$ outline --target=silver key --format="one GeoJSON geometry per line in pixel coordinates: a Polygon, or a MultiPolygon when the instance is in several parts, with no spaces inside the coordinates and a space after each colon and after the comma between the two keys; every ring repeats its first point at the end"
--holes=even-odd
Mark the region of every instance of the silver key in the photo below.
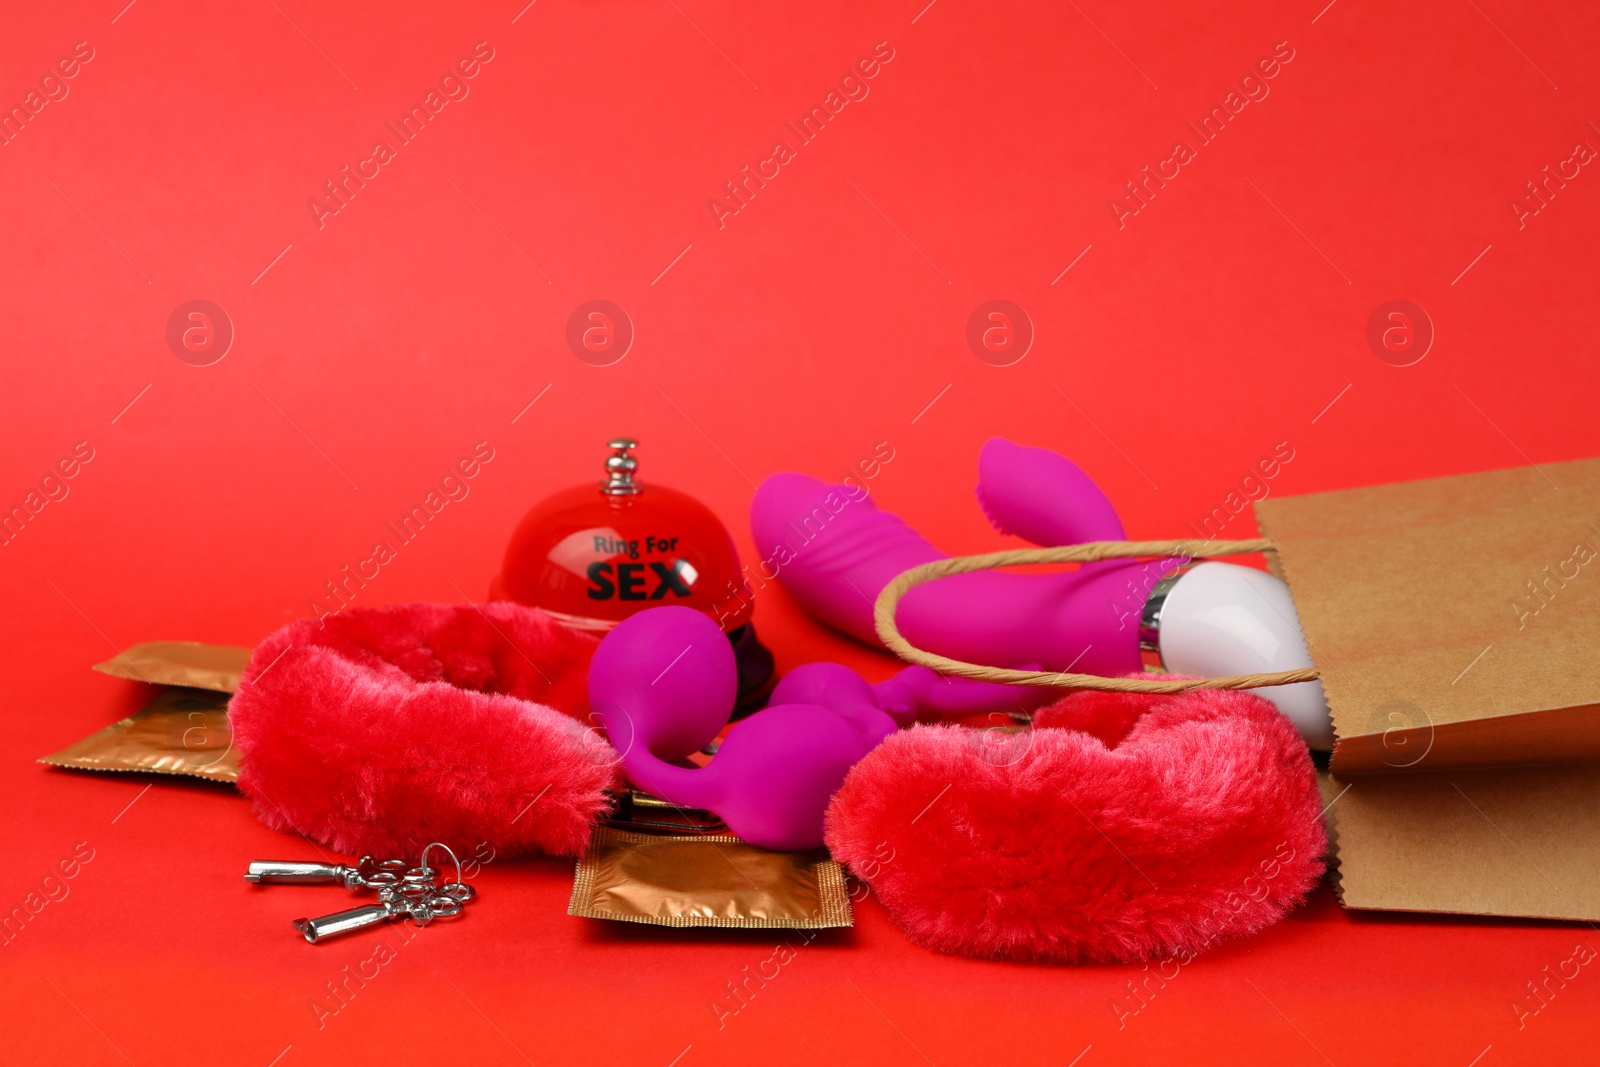
{"type": "Polygon", "coordinates": [[[370,856],[363,857],[354,865],[291,861],[252,861],[244,877],[247,881],[257,884],[319,884],[342,883],[349,889],[378,889],[399,883],[408,869],[408,864],[400,860],[374,861],[370,856]]]}
{"type": "Polygon", "coordinates": [[[321,917],[296,919],[291,924],[311,943],[358,930],[380,922],[409,918],[419,926],[425,926],[437,918],[459,915],[465,903],[457,895],[440,893],[427,896],[386,889],[381,892],[379,904],[350,909],[321,917]]]}

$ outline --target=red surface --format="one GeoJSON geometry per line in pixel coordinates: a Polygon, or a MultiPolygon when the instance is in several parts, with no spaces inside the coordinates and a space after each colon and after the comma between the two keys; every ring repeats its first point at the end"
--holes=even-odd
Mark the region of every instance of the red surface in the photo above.
{"type": "MultiPolygon", "coordinates": [[[[1022,967],[935,956],[910,946],[869,899],[853,932],[819,936],[720,1031],[710,1005],[777,937],[649,932],[567,918],[568,861],[490,865],[468,921],[422,932],[320,1028],[312,1000],[396,932],[309,948],[286,920],[340,902],[332,890],[244,887],[247,860],[313,851],[261,827],[226,789],[52,772],[31,761],[135,709],[149,694],[86,670],[117,647],[162,636],[245,643],[298,616],[475,445],[492,442],[493,463],[362,591],[358,603],[481,596],[517,517],[548,490],[597,477],[608,435],[638,435],[644,474],[698,495],[728,520],[743,552],[751,481],[785,467],[841,476],[886,440],[895,454],[870,487],[956,552],[998,544],[969,496],[978,444],[996,432],[1072,454],[1113,494],[1134,536],[1183,535],[1283,440],[1295,451],[1269,488],[1282,494],[1600,454],[1594,363],[1600,177],[1585,165],[1522,227],[1509,202],[1582,141],[1600,148],[1596,9],[1572,3],[1147,5],[807,4],[780,10],[699,0],[340,8],[292,0],[235,5],[115,0],[16,9],[0,35],[0,102],[15,103],[82,39],[96,55],[1,151],[4,503],[9,508],[81,440],[95,457],[4,549],[4,801],[10,826],[0,902],[17,905],[81,841],[95,857],[0,953],[8,1062],[285,1064],[443,1053],[471,1063],[966,1062],[1138,1063],[1175,1055],[1192,1062],[1484,1064],[1549,1061],[1592,1049],[1600,981],[1584,970],[1520,1028],[1513,1005],[1527,983],[1600,936],[1587,926],[1343,914],[1325,890],[1283,925],[1195,960],[1120,1028],[1112,1005],[1140,969],[1022,967]],[[306,203],[481,40],[495,58],[321,230],[306,203]],[[869,87],[720,229],[707,203],[883,40],[895,50],[869,87]],[[1283,40],[1295,58],[1122,229],[1107,202],[1283,40]],[[963,338],[971,310],[996,297],[1025,307],[1037,334],[1027,358],[1003,369],[976,359],[963,338]],[[597,297],[625,307],[637,334],[625,359],[603,368],[576,359],[564,341],[569,313],[597,297]],[[1422,362],[1398,369],[1368,350],[1367,318],[1393,298],[1424,306],[1438,335],[1422,362]],[[237,334],[224,360],[196,368],[167,349],[167,318],[192,298],[222,305],[237,334]]],[[[785,667],[827,655],[887,672],[890,664],[821,631],[768,589],[755,618],[785,667]]]]}

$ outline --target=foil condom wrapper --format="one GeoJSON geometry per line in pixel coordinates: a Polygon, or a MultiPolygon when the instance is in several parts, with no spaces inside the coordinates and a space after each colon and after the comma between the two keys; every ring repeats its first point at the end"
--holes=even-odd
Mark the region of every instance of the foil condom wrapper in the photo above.
{"type": "Polygon", "coordinates": [[[834,928],[854,925],[842,867],[822,848],[801,852],[778,852],[757,848],[732,835],[649,835],[600,826],[578,865],[568,913],[573,916],[677,927],[770,928],[834,928]]]}
{"type": "Polygon", "coordinates": [[[171,688],[162,691],[149,706],[39,761],[52,766],[103,772],[149,772],[193,777],[229,783],[237,781],[239,762],[227,716],[227,694],[203,689],[171,688]]]}
{"type": "Polygon", "coordinates": [[[116,677],[154,684],[196,688],[231,693],[237,690],[242,673],[253,652],[247,648],[182,641],[153,641],[132,646],[110,659],[92,666],[94,670],[116,677]]]}

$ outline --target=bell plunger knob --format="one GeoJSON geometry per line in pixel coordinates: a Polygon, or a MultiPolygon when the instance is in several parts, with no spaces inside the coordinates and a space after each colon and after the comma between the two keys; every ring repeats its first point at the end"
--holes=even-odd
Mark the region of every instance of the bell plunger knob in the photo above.
{"type": "Polygon", "coordinates": [[[607,446],[614,450],[614,454],[606,458],[607,481],[602,484],[603,491],[612,495],[629,495],[638,493],[642,487],[633,480],[638,466],[637,458],[630,454],[630,450],[638,447],[638,442],[632,438],[619,437],[608,441],[607,446]]]}

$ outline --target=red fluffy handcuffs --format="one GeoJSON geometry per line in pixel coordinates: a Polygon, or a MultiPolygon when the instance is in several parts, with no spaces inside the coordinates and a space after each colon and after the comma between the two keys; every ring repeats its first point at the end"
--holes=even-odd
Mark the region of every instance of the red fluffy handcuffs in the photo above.
{"type": "MultiPolygon", "coordinates": [[[[918,943],[949,953],[1062,962],[1187,958],[1212,944],[1269,926],[1304,898],[1322,874],[1326,843],[1314,773],[1303,742],[1272,704],[1245,692],[1197,691],[1171,697],[1079,692],[1035,714],[1034,729],[1016,733],[920,724],[891,737],[854,767],[829,808],[827,842],[834,855],[868,884],[897,923],[918,943]]],[[[500,602],[484,606],[402,605],[295,622],[260,644],[229,707],[243,768],[238,782],[268,826],[307,835],[348,854],[413,854],[432,840],[470,851],[485,843],[503,857],[536,852],[578,856],[621,781],[616,754],[589,722],[585,676],[597,642],[532,608],[500,602]]]]}

